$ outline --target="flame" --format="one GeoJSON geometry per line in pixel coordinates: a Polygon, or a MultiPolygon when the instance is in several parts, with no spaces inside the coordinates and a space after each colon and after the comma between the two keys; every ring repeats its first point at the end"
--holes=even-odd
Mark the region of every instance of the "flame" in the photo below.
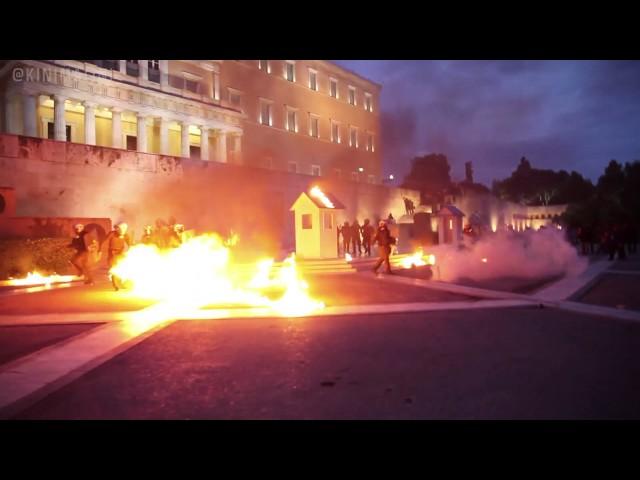
{"type": "Polygon", "coordinates": [[[6,281],[2,283],[9,286],[20,286],[43,285],[47,288],[51,288],[51,283],[57,283],[70,282],[79,277],[71,275],[59,275],[55,274],[47,276],[42,275],[36,271],[32,272],[29,272],[25,278],[16,279],[10,278],[6,281]]]}
{"type": "Polygon", "coordinates": [[[347,262],[351,262],[353,260],[352,256],[348,253],[345,254],[345,259],[347,262]]]}
{"type": "Polygon", "coordinates": [[[324,308],[324,304],[311,298],[308,293],[308,285],[301,277],[295,264],[295,257],[292,253],[282,264],[276,265],[273,259],[264,259],[254,265],[234,265],[228,245],[232,243],[214,234],[205,234],[189,238],[177,248],[161,250],[152,245],[139,244],[132,247],[110,272],[118,277],[130,287],[133,294],[148,299],[156,300],[162,303],[153,313],[165,319],[169,317],[178,318],[205,307],[217,307],[235,305],[270,308],[277,314],[288,316],[305,315],[315,310],[324,308]],[[274,291],[282,294],[279,298],[272,299],[274,291]],[[265,290],[269,290],[271,296],[267,296],[265,290]]]}
{"type": "Polygon", "coordinates": [[[331,209],[335,208],[334,205],[324,193],[318,186],[314,186],[310,191],[310,195],[316,198],[321,201],[326,208],[330,208],[331,209]]]}
{"type": "Polygon", "coordinates": [[[427,255],[424,254],[422,249],[420,249],[411,255],[402,259],[399,264],[404,268],[407,269],[414,267],[422,266],[427,265],[435,265],[435,255],[431,254],[427,255]]]}

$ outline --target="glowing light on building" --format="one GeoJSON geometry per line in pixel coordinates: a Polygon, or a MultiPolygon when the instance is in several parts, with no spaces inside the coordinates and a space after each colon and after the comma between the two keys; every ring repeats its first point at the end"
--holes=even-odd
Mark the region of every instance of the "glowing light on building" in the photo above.
{"type": "Polygon", "coordinates": [[[336,207],[334,205],[330,200],[318,186],[314,186],[309,192],[311,196],[321,201],[323,205],[327,208],[331,208],[332,209],[336,207]]]}

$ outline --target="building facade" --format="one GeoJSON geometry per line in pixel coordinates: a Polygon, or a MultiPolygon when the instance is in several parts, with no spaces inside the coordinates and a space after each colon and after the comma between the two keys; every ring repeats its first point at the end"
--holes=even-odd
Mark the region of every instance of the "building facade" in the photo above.
{"type": "Polygon", "coordinates": [[[155,154],[256,167],[363,183],[381,183],[379,104],[381,86],[327,61],[235,60],[117,60],[85,61],[63,60],[20,60],[0,63],[0,90],[2,94],[2,129],[4,133],[155,154]]]}

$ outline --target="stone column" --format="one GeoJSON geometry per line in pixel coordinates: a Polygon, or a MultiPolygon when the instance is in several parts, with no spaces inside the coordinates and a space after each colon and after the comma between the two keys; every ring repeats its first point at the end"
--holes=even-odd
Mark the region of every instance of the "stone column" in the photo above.
{"type": "Polygon", "coordinates": [[[148,79],[148,60],[138,60],[139,70],[139,78],[144,80],[147,81],[148,79]]]}
{"type": "Polygon", "coordinates": [[[213,96],[214,100],[220,100],[220,80],[219,75],[218,73],[214,73],[213,78],[214,76],[214,85],[213,96]]]}
{"type": "Polygon", "coordinates": [[[234,137],[234,142],[233,151],[234,163],[238,164],[242,163],[242,154],[241,145],[242,137],[242,133],[237,133],[234,137]]]}
{"type": "Polygon", "coordinates": [[[26,94],[23,98],[23,109],[24,131],[24,135],[32,137],[37,137],[37,96],[35,95],[26,94]]]}
{"type": "Polygon", "coordinates": [[[160,74],[160,81],[161,87],[165,87],[168,86],[169,65],[169,61],[167,60],[160,60],[159,62],[160,74]]]}
{"type": "Polygon", "coordinates": [[[201,137],[200,152],[201,160],[209,160],[209,129],[205,126],[200,126],[201,133],[201,137]]]}
{"type": "Polygon", "coordinates": [[[84,102],[84,125],[85,143],[89,145],[96,145],[96,129],[95,112],[96,104],[89,102],[84,102]]]}
{"type": "Polygon", "coordinates": [[[163,117],[159,117],[159,122],[160,147],[160,154],[165,155],[169,155],[169,120],[163,117]]]}
{"type": "Polygon", "coordinates": [[[123,74],[126,74],[126,65],[127,61],[125,60],[119,60],[119,72],[123,74]]]}
{"type": "Polygon", "coordinates": [[[59,95],[54,95],[54,139],[60,141],[66,141],[66,132],[65,109],[65,105],[66,97],[59,95]]]}
{"type": "Polygon", "coordinates": [[[218,132],[217,143],[217,161],[223,163],[227,163],[227,150],[226,139],[227,137],[226,132],[222,130],[218,132]]]}
{"type": "Polygon", "coordinates": [[[137,151],[139,152],[148,153],[147,138],[147,119],[145,114],[139,113],[137,115],[137,151]]]}
{"type": "Polygon", "coordinates": [[[112,142],[111,146],[114,148],[122,148],[122,127],[121,118],[122,110],[118,108],[111,108],[112,116],[112,142]]]}
{"type": "Polygon", "coordinates": [[[186,158],[190,158],[189,137],[189,125],[185,122],[181,122],[181,156],[186,158]]]}

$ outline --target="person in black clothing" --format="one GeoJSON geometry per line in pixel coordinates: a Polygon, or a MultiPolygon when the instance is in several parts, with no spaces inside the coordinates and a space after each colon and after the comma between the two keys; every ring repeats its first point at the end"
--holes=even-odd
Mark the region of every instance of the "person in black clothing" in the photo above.
{"type": "Polygon", "coordinates": [[[343,224],[343,225],[341,230],[343,239],[343,249],[345,256],[349,251],[349,247],[351,240],[351,227],[347,221],[346,220],[343,224]]]}
{"type": "Polygon", "coordinates": [[[370,223],[370,219],[365,219],[364,223],[362,227],[362,239],[364,248],[364,252],[367,256],[371,257],[371,245],[373,236],[375,232],[374,227],[370,223]]]}
{"type": "Polygon", "coordinates": [[[352,252],[355,257],[356,253],[356,247],[358,252],[358,256],[362,256],[362,243],[360,235],[361,235],[361,228],[357,219],[353,223],[351,227],[352,241],[352,252]]]}
{"type": "Polygon", "coordinates": [[[71,262],[77,270],[79,276],[84,276],[84,284],[93,284],[93,280],[89,263],[89,243],[86,236],[88,232],[84,229],[84,225],[78,224],[74,226],[75,231],[75,235],[69,246],[75,249],[76,253],[72,257],[71,262]]]}
{"type": "Polygon", "coordinates": [[[378,244],[379,258],[373,269],[374,273],[377,273],[378,268],[384,263],[386,266],[386,274],[392,274],[389,257],[391,252],[391,247],[394,242],[389,230],[384,221],[380,221],[373,242],[378,244]]]}

